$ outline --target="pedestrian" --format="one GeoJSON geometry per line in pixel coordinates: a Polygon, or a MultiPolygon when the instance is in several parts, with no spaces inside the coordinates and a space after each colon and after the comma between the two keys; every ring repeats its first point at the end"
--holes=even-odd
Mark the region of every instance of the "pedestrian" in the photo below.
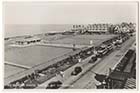
{"type": "Polygon", "coordinates": [[[97,89],[100,89],[102,84],[99,82],[97,84],[97,81],[95,85],[97,89]]]}
{"type": "Polygon", "coordinates": [[[62,71],[60,71],[60,75],[63,79],[64,77],[64,72],[62,71]]]}
{"type": "Polygon", "coordinates": [[[83,61],[82,60],[80,57],[78,60],[79,63],[83,61]]]}

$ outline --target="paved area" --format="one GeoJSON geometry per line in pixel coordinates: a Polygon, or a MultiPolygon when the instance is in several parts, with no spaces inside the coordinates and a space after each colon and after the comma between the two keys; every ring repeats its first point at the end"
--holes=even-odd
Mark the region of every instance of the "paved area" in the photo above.
{"type": "Polygon", "coordinates": [[[5,64],[4,71],[4,78],[8,77],[12,75],[20,72],[25,71],[25,69],[13,66],[5,64]],[[5,72],[6,72],[6,73],[5,74],[5,72]]]}
{"type": "MultiPolygon", "coordinates": [[[[51,47],[50,48],[49,46],[49,51],[46,50],[46,47],[41,47],[35,46],[32,50],[32,47],[27,47],[31,49],[26,49],[26,47],[22,49],[18,49],[18,51],[16,50],[17,55],[14,54],[16,53],[10,53],[11,58],[15,58],[14,60],[15,62],[16,59],[17,58],[21,60],[21,59],[23,60],[22,65],[32,66],[32,63],[38,62],[36,63],[40,62],[40,61],[44,63],[37,64],[30,69],[25,71],[23,71],[19,73],[9,76],[5,78],[4,83],[5,85],[8,84],[8,83],[21,78],[32,73],[33,72],[37,69],[41,69],[46,67],[52,64],[57,63],[57,62],[62,60],[68,57],[70,56],[68,55],[72,55],[80,52],[81,50],[78,49],[77,51],[73,52],[74,51],[65,54],[56,58],[55,56],[55,58],[48,61],[41,61],[42,60],[47,60],[51,58],[51,56],[50,58],[51,55],[50,54],[52,54],[54,57],[54,54],[59,54],[61,53],[53,49],[50,49],[51,47]],[[31,61],[31,64],[29,65],[30,62],[25,62],[25,59],[30,59],[30,58],[32,59],[28,61],[31,61]],[[49,54],[50,56],[45,56],[47,55],[46,54],[46,53],[50,53],[49,54]],[[38,54],[34,56],[33,55],[33,54],[38,54]],[[24,52],[23,54],[20,52],[24,52]],[[27,55],[26,55],[24,54],[29,54],[27,55]],[[39,59],[36,58],[39,57],[39,59]],[[27,56],[29,55],[30,55],[31,56],[27,56]],[[16,56],[16,57],[12,57],[15,56],[16,56]],[[27,57],[22,57],[25,56],[27,57]],[[50,51],[52,52],[49,52],[50,51]]],[[[78,41],[81,45],[81,42],[79,41],[86,42],[90,40],[91,40],[91,38],[96,39],[94,38],[99,39],[94,41],[97,41],[92,43],[96,45],[94,46],[96,46],[100,45],[103,41],[107,41],[105,40],[112,38],[110,37],[114,37],[114,35],[110,36],[111,35],[105,36],[107,35],[101,35],[104,36],[104,39],[100,40],[102,39],[98,37],[102,37],[99,35],[93,35],[95,36],[90,35],[90,38],[88,40],[85,39],[89,37],[89,35],[84,36],[84,34],[81,39],[80,36],[81,38],[80,34],[77,38],[77,36],[73,39],[72,40],[73,41],[75,41],[78,37],[77,43],[78,41]]],[[[5,61],[12,62],[13,62],[13,61],[7,60],[5,61]]],[[[61,52],[64,51],[62,48],[61,52]]],[[[70,69],[70,71],[68,70],[70,73],[71,71],[70,69]]],[[[71,41],[71,40],[70,38],[70,43],[71,41]]],[[[18,61],[16,61],[16,62],[20,62],[18,61]]],[[[63,40],[66,41],[68,40],[63,40]]]]}
{"type": "Polygon", "coordinates": [[[126,52],[128,48],[132,45],[135,40],[135,37],[133,37],[127,41],[123,44],[121,49],[119,50],[117,50],[113,52],[102,61],[89,71],[82,77],[74,83],[71,85],[73,86],[68,88],[75,89],[92,89],[96,88],[96,83],[97,85],[96,81],[97,82],[95,78],[94,79],[95,74],[93,72],[99,73],[102,74],[107,74],[109,70],[109,68],[111,68],[115,66],[118,62],[121,56],[122,55],[126,52]]]}
{"type": "Polygon", "coordinates": [[[109,68],[111,68],[115,66],[118,62],[122,56],[132,44],[135,40],[135,37],[132,37],[123,44],[122,45],[121,49],[117,50],[116,50],[110,54],[111,55],[105,57],[102,59],[97,59],[99,60],[95,62],[95,64],[88,63],[88,62],[92,56],[91,56],[84,60],[82,62],[75,65],[64,72],[64,77],[62,77],[59,75],[58,75],[55,77],[38,86],[37,89],[41,89],[46,87],[51,81],[55,81],[59,80],[63,82],[63,84],[61,88],[65,88],[78,89],[92,89],[96,88],[95,84],[99,82],[94,79],[95,74],[93,72],[99,73],[102,74],[107,74],[109,72],[109,68]],[[80,74],[76,76],[72,76],[70,75],[71,73],[74,69],[74,67],[78,66],[78,65],[82,67],[83,69],[83,70],[80,74]]]}

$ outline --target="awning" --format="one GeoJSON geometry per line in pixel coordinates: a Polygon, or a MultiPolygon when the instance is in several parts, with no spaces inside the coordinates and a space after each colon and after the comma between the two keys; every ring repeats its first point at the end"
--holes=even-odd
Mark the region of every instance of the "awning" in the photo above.
{"type": "Polygon", "coordinates": [[[110,72],[109,78],[115,80],[121,81],[125,81],[127,78],[129,74],[124,72],[115,71],[111,73],[110,72]]]}

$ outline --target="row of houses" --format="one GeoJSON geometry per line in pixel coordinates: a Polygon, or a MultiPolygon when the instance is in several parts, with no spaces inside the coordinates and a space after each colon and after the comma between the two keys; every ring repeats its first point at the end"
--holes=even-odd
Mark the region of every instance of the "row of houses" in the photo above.
{"type": "Polygon", "coordinates": [[[110,24],[90,24],[86,25],[73,25],[72,27],[72,31],[85,31],[98,32],[107,32],[109,27],[112,25],[110,24]]]}
{"type": "Polygon", "coordinates": [[[78,31],[85,32],[83,31],[96,32],[110,32],[113,33],[111,32],[115,33],[113,32],[118,33],[125,32],[123,33],[128,32],[135,32],[136,30],[136,24],[134,23],[129,22],[131,23],[129,23],[123,22],[120,24],[95,24],[81,25],[73,25],[71,31],[78,31]]]}
{"type": "Polygon", "coordinates": [[[121,24],[116,24],[115,26],[115,30],[117,33],[126,32],[135,32],[136,30],[136,24],[134,23],[124,23],[124,22],[121,24]]]}

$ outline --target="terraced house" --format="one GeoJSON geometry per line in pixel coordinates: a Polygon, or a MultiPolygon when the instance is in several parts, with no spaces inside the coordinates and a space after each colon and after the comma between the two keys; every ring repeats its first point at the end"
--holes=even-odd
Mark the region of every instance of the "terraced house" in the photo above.
{"type": "Polygon", "coordinates": [[[104,24],[95,24],[81,25],[73,25],[73,26],[72,30],[75,31],[82,31],[95,32],[108,32],[108,28],[112,25],[110,24],[106,24],[108,23],[104,24]]]}

